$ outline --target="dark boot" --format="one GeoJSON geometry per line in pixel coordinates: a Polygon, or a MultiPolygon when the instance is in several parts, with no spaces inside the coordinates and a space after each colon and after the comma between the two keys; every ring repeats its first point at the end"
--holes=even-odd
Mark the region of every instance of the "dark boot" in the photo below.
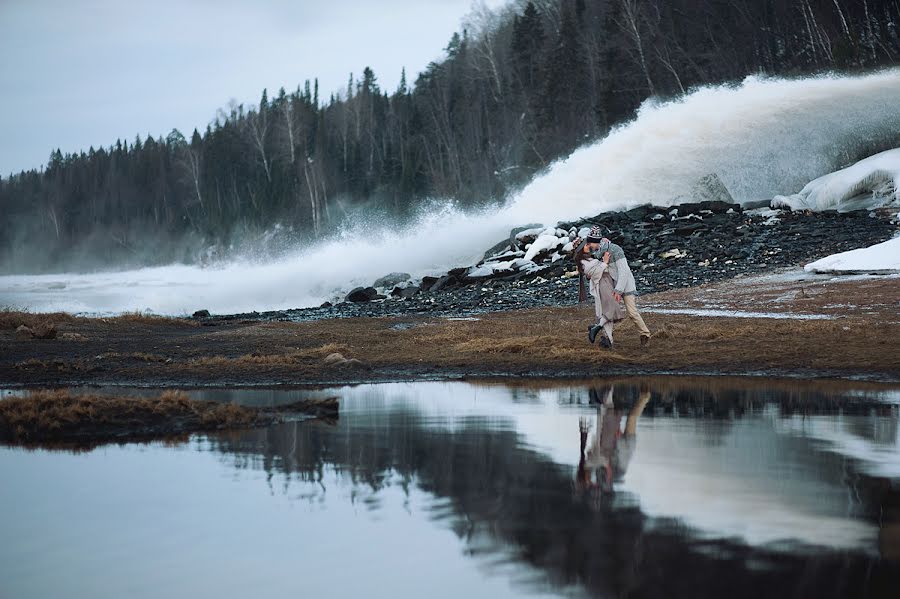
{"type": "Polygon", "coordinates": [[[640,346],[642,350],[647,350],[648,348],[650,337],[648,336],[642,335],[640,339],[640,346]]]}
{"type": "Polygon", "coordinates": [[[614,348],[612,343],[606,335],[605,334],[601,336],[600,343],[601,347],[612,350],[610,349],[614,348]]]}
{"type": "Polygon", "coordinates": [[[591,344],[594,344],[597,335],[602,329],[602,325],[598,324],[591,326],[588,330],[588,339],[591,344]]]}

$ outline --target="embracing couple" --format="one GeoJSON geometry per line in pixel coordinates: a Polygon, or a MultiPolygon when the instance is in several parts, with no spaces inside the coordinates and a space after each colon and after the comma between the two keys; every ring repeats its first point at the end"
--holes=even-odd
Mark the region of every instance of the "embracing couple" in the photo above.
{"type": "Polygon", "coordinates": [[[636,283],[622,248],[603,236],[599,225],[594,225],[583,239],[579,236],[573,242],[574,253],[573,257],[579,273],[579,301],[586,300],[585,280],[589,281],[589,290],[594,299],[597,322],[588,328],[588,339],[593,345],[598,334],[603,331],[600,342],[601,346],[609,349],[613,347],[613,325],[628,315],[640,333],[640,344],[642,349],[646,349],[650,338],[650,333],[637,308],[635,300],[636,283]]]}

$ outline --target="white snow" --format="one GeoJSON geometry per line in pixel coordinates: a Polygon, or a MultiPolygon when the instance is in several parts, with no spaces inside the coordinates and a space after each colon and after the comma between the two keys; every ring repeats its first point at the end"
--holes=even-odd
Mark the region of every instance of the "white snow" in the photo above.
{"type": "Polygon", "coordinates": [[[808,264],[804,268],[805,272],[824,273],[889,273],[900,272],[900,236],[892,239],[866,248],[862,248],[832,255],[808,264]]]}
{"type": "Polygon", "coordinates": [[[545,232],[538,236],[525,253],[524,259],[530,261],[539,254],[545,251],[555,249],[566,242],[555,235],[555,231],[551,229],[552,233],[545,232]]]}
{"type": "Polygon", "coordinates": [[[756,209],[748,210],[744,212],[745,215],[754,216],[767,219],[762,224],[765,226],[771,226],[781,221],[778,216],[782,214],[781,210],[766,207],[756,209]]]}
{"type": "Polygon", "coordinates": [[[539,236],[543,234],[549,230],[542,227],[537,227],[524,230],[516,234],[516,239],[520,240],[526,237],[539,236]]]}
{"type": "Polygon", "coordinates": [[[787,196],[777,195],[772,202],[772,207],[787,207],[793,210],[810,210],[819,211],[838,208],[850,201],[858,199],[873,199],[867,206],[874,207],[889,205],[895,202],[900,203],[900,148],[895,148],[869,157],[843,169],[825,175],[811,181],[797,194],[787,196]]]}

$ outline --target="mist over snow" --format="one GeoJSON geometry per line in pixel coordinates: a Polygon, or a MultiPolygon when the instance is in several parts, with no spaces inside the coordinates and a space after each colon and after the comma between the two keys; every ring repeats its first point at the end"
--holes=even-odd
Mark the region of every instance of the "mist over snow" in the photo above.
{"type": "Polygon", "coordinates": [[[279,259],[263,263],[243,259],[213,268],[177,265],[113,273],[0,277],[0,305],[40,311],[58,310],[97,313],[149,310],[161,314],[183,314],[204,308],[218,314],[304,307],[339,298],[353,286],[368,285],[385,273],[400,271],[419,277],[478,262],[485,250],[507,236],[511,227],[532,223],[549,224],[648,203],[663,205],[677,204],[701,176],[716,172],[737,201],[771,199],[776,195],[793,193],[815,179],[855,161],[900,129],[900,115],[895,98],[900,97],[900,69],[858,77],[820,77],[797,80],[749,78],[740,85],[701,88],[678,100],[662,103],[646,101],[635,119],[551,166],[498,210],[464,214],[449,203],[429,210],[406,226],[359,220],[326,242],[287,253],[279,259]]]}

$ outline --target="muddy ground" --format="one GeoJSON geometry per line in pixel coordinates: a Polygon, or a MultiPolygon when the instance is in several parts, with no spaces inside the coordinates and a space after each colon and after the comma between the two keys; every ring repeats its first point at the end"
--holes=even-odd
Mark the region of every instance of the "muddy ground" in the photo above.
{"type": "Polygon", "coordinates": [[[125,385],[187,387],[195,386],[320,385],[343,382],[475,378],[589,377],[643,373],[715,374],[848,378],[900,382],[900,278],[810,279],[791,275],[766,279],[748,278],[643,296],[638,300],[653,335],[648,350],[641,350],[636,330],[627,320],[618,327],[614,352],[589,346],[585,331],[592,318],[591,305],[501,311],[460,318],[417,316],[330,319],[305,322],[169,319],[130,315],[116,318],[78,318],[67,315],[0,313],[0,384],[11,386],[125,385]],[[57,327],[55,339],[18,339],[15,330],[20,324],[57,327]],[[706,316],[664,311],[704,309],[740,311],[731,316],[706,316]],[[760,312],[791,318],[762,318],[760,312]]]}

